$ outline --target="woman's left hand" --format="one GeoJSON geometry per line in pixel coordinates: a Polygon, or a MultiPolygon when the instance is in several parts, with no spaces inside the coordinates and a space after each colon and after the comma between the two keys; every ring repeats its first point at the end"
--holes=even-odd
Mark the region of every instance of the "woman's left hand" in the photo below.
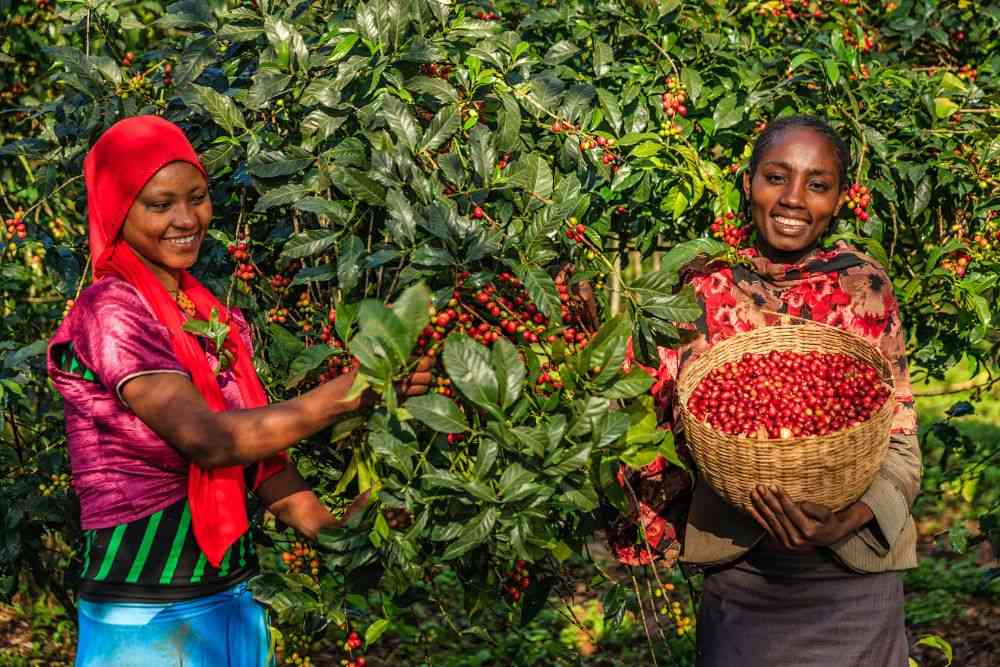
{"type": "Polygon", "coordinates": [[[754,519],[778,542],[791,550],[804,550],[833,545],[858,530],[874,518],[872,511],[865,503],[857,502],[836,513],[827,507],[806,501],[795,503],[781,488],[758,485],[751,495],[754,519]]]}

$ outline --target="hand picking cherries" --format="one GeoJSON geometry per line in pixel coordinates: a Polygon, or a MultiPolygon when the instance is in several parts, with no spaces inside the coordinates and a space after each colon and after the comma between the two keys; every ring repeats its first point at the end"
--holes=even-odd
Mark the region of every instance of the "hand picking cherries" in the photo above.
{"type": "Polygon", "coordinates": [[[765,354],[746,354],[738,361],[721,365],[704,378],[691,395],[687,407],[696,418],[727,434],[762,439],[777,439],[830,434],[866,421],[882,406],[890,392],[874,368],[848,355],[815,352],[801,353],[772,351],[765,354]]]}

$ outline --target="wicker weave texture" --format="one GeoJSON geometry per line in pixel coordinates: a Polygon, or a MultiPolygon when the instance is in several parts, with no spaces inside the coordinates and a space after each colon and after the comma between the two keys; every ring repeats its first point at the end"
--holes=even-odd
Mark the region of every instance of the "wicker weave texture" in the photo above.
{"type": "Polygon", "coordinates": [[[685,434],[701,475],[719,495],[737,507],[746,510],[751,507],[750,493],[757,484],[780,486],[795,502],[809,501],[839,510],[858,499],[870,485],[886,454],[895,406],[895,390],[892,369],[883,355],[861,337],[834,327],[812,324],[768,326],[732,336],[713,346],[685,368],[678,381],[678,395],[685,434]],[[728,435],[695,418],[686,407],[695,388],[710,372],[721,365],[740,360],[745,353],[764,354],[771,351],[805,353],[814,352],[849,355],[874,367],[891,391],[885,402],[870,419],[854,427],[826,435],[783,439],[758,439],[728,435]]]}

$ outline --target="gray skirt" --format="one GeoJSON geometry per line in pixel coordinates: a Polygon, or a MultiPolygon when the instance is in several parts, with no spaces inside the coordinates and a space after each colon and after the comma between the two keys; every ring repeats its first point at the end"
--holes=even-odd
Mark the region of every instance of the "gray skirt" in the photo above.
{"type": "Polygon", "coordinates": [[[827,552],[792,553],[758,547],[737,563],[706,572],[697,623],[698,667],[908,667],[908,642],[905,629],[903,588],[901,573],[857,574],[845,568],[827,552]]]}

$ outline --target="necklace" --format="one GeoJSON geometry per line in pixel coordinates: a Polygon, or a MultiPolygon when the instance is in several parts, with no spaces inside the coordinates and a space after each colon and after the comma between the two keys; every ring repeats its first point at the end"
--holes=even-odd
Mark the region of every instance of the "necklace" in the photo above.
{"type": "Polygon", "coordinates": [[[193,301],[182,291],[179,290],[174,293],[174,299],[178,306],[190,319],[194,319],[196,316],[196,307],[193,301]]]}

